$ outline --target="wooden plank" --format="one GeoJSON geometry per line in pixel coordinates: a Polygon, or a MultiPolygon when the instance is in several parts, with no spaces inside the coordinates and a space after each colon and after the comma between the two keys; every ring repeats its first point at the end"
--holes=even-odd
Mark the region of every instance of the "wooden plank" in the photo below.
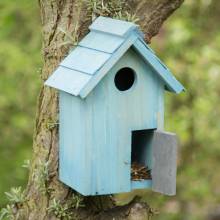
{"type": "Polygon", "coordinates": [[[152,186],[152,180],[143,180],[141,181],[131,181],[131,188],[132,190],[139,189],[144,189],[151,188],[152,186]]]}
{"type": "Polygon", "coordinates": [[[163,194],[170,195],[175,195],[176,193],[176,172],[177,150],[177,138],[175,134],[161,131],[155,131],[152,145],[153,151],[152,166],[153,164],[152,171],[152,190],[163,194]]]}
{"type": "Polygon", "coordinates": [[[88,82],[91,78],[91,75],[86,74],[60,66],[56,70],[48,79],[45,83],[45,85],[64,91],[73,95],[77,96],[81,90],[88,82]]]}
{"type": "Polygon", "coordinates": [[[131,31],[137,28],[137,26],[133,23],[120,20],[100,16],[90,25],[89,29],[92,31],[97,31],[104,32],[110,34],[117,35],[123,37],[127,36],[131,31]]]}
{"type": "Polygon", "coordinates": [[[158,130],[164,130],[164,97],[165,89],[164,89],[165,87],[164,82],[160,81],[162,82],[157,82],[159,83],[158,88],[159,88],[158,95],[158,105],[157,120],[158,130]]]}
{"type": "MultiPolygon", "coordinates": [[[[119,60],[110,71],[90,94],[84,99],[63,93],[63,99],[61,96],[60,109],[60,130],[60,178],[63,182],[84,195],[102,195],[115,193],[128,192],[132,190],[132,187],[145,187],[143,186],[132,186],[131,178],[130,174],[131,170],[131,139],[133,130],[150,129],[157,127],[157,114],[159,106],[158,94],[159,90],[158,77],[146,64],[133,49],[129,49],[119,60]],[[118,90],[114,83],[114,78],[117,71],[125,66],[133,69],[136,73],[136,80],[133,86],[128,90],[123,92],[118,90]]],[[[151,162],[147,155],[146,159],[149,167],[151,162]]]]}
{"type": "Polygon", "coordinates": [[[86,35],[79,44],[81,46],[96,50],[102,51],[106,53],[114,53],[121,45],[124,41],[125,39],[118,36],[111,35],[104,33],[91,31],[88,35],[86,35]]]}
{"type": "Polygon", "coordinates": [[[126,192],[130,191],[130,153],[126,154],[131,150],[126,146],[130,146],[130,133],[128,129],[123,129],[124,122],[121,119],[121,123],[118,119],[117,115],[118,113],[115,101],[115,97],[110,91],[111,89],[109,80],[106,77],[92,92],[86,99],[87,102],[92,103],[93,113],[92,117],[93,119],[93,128],[92,132],[93,140],[93,144],[96,148],[95,153],[96,161],[95,159],[94,167],[96,170],[96,175],[94,178],[96,182],[95,191],[93,191],[93,194],[108,194],[113,193],[126,192]],[[129,164],[123,162],[125,161],[129,163],[129,164]],[[92,101],[88,100],[92,99],[92,101]]]}
{"type": "Polygon", "coordinates": [[[80,94],[81,98],[85,98],[99,82],[108,72],[118,61],[123,55],[131,46],[135,41],[137,39],[137,35],[131,35],[121,46],[114,54],[112,54],[111,58],[107,61],[92,78],[85,86],[81,91],[80,94]]]}
{"type": "Polygon", "coordinates": [[[92,75],[96,73],[96,71],[100,69],[103,65],[111,56],[111,54],[106,53],[99,51],[83,47],[78,46],[61,62],[60,66],[64,66],[71,69],[82,72],[92,75]]]}
{"type": "Polygon", "coordinates": [[[149,50],[142,41],[138,39],[134,44],[134,48],[140,53],[147,63],[151,65],[151,66],[156,72],[160,77],[166,84],[170,91],[177,93],[179,93],[184,90],[185,90],[184,88],[180,83],[180,82],[176,80],[176,79],[169,70],[150,49],[149,50]]]}
{"type": "Polygon", "coordinates": [[[73,96],[68,94],[64,92],[60,92],[60,111],[59,115],[60,119],[59,134],[59,177],[62,182],[84,195],[90,194],[91,190],[91,170],[92,170],[90,157],[92,152],[87,152],[88,149],[86,148],[87,140],[89,141],[89,137],[86,136],[86,111],[84,108],[83,100],[78,97],[73,96]]]}
{"type": "Polygon", "coordinates": [[[87,151],[92,159],[92,190],[90,191],[90,195],[100,195],[124,192],[128,192],[132,189],[130,173],[131,163],[131,136],[133,130],[144,129],[149,129],[157,127],[157,120],[156,113],[158,110],[158,80],[157,75],[154,74],[132,49],[129,50],[116,64],[91,93],[84,99],[87,111],[85,121],[90,123],[90,125],[87,130],[85,140],[89,139],[88,143],[87,151]],[[117,71],[124,66],[128,66],[135,70],[137,75],[137,80],[131,89],[124,92],[119,91],[115,86],[114,81],[114,77],[117,71]]]}

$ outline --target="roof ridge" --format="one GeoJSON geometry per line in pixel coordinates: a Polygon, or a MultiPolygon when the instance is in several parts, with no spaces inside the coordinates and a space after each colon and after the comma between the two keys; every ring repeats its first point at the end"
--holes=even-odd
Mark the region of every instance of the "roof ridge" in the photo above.
{"type": "Polygon", "coordinates": [[[134,31],[135,32],[142,37],[143,37],[143,33],[139,30],[138,25],[137,25],[134,23],[126,21],[115,19],[108,17],[99,16],[89,27],[90,31],[94,31],[101,32],[118,36],[125,38],[132,32],[134,31]]]}

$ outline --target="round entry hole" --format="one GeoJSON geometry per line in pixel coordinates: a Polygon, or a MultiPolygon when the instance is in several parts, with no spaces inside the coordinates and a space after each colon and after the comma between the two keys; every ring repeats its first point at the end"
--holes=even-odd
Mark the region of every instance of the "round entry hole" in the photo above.
{"type": "Polygon", "coordinates": [[[135,72],[130,68],[126,67],[121,69],[116,73],[114,81],[115,83],[116,88],[121,91],[125,91],[131,88],[134,83],[135,79],[135,72]]]}

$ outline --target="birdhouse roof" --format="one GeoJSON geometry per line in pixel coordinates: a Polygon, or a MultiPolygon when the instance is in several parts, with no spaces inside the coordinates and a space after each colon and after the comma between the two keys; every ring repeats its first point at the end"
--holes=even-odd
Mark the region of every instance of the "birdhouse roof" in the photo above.
{"type": "Polygon", "coordinates": [[[116,63],[125,53],[132,46],[138,53],[142,59],[155,70],[155,73],[165,82],[167,90],[176,93],[180,93],[184,88],[176,79],[165,65],[160,60],[144,41],[144,35],[138,28],[138,26],[130,22],[123,21],[100,16],[89,26],[90,32],[79,43],[77,47],[69,53],[69,54],[60,64],[53,74],[48,79],[45,83],[47,85],[66,92],[78,97],[85,98],[116,63]]]}

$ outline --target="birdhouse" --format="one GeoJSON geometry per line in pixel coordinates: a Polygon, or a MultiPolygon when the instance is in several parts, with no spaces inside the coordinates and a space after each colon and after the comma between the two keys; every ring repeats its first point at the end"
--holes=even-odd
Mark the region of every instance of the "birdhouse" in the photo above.
{"type": "Polygon", "coordinates": [[[142,33],[134,23],[103,17],[99,17],[91,24],[89,33],[79,43],[75,49],[71,51],[45,83],[49,86],[59,90],[59,178],[65,184],[84,195],[101,195],[127,192],[137,189],[149,188],[154,191],[169,195],[174,195],[176,191],[176,164],[177,146],[175,134],[163,132],[164,120],[164,95],[165,91],[180,93],[184,88],[176,79],[145,42],[142,33]]]}

